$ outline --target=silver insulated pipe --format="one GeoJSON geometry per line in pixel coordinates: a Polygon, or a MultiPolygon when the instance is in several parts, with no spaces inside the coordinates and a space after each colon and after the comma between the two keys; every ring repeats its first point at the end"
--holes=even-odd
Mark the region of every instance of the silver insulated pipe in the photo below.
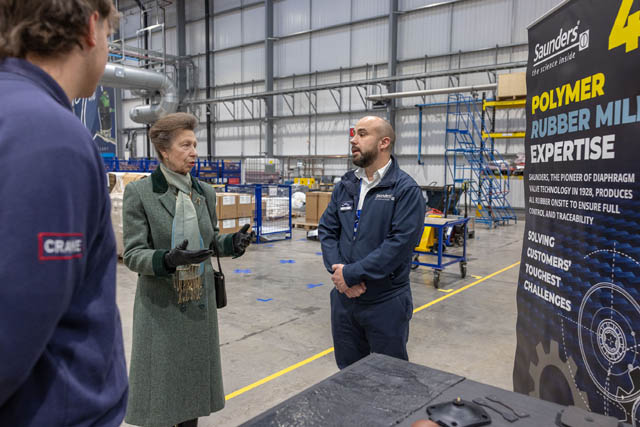
{"type": "Polygon", "coordinates": [[[157,102],[147,105],[138,106],[131,109],[129,116],[134,122],[146,124],[155,122],[158,118],[176,111],[178,104],[178,97],[176,88],[172,81],[165,75],[154,71],[116,64],[108,63],[105,68],[105,71],[100,81],[101,85],[146,93],[153,99],[160,98],[157,102]]]}

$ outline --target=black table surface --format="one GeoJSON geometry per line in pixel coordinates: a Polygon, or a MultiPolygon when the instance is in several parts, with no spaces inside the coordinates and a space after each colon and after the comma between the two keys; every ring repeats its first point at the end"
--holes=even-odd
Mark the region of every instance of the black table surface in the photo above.
{"type": "Polygon", "coordinates": [[[498,413],[489,408],[484,408],[493,420],[490,426],[536,427],[545,426],[555,426],[556,417],[563,406],[477,382],[449,373],[378,354],[373,354],[314,385],[248,421],[242,426],[324,426],[410,426],[415,420],[428,419],[426,412],[427,406],[460,398],[470,401],[492,395],[512,408],[530,415],[509,423],[498,413]]]}

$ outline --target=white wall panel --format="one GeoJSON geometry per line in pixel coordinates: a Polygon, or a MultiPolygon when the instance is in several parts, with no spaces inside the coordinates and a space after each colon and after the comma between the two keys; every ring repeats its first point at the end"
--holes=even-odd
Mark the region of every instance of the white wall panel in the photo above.
{"type": "Polygon", "coordinates": [[[215,145],[216,157],[233,156],[240,156],[242,149],[242,136],[241,127],[236,124],[218,124],[216,126],[215,145]]]}
{"type": "Polygon", "coordinates": [[[264,40],[265,34],[265,19],[264,6],[261,5],[243,10],[242,19],[243,43],[249,43],[257,41],[264,40]]]}
{"type": "Polygon", "coordinates": [[[243,1],[241,0],[214,0],[213,3],[213,9],[214,13],[221,12],[228,9],[238,7],[242,5],[243,1]]]}
{"type": "Polygon", "coordinates": [[[198,88],[206,88],[206,56],[200,56],[193,59],[194,63],[197,68],[198,88]]]}
{"type": "Polygon", "coordinates": [[[125,38],[136,38],[136,31],[141,28],[140,17],[139,12],[131,14],[131,12],[127,12],[121,19],[121,28],[125,38]]]}
{"type": "Polygon", "coordinates": [[[187,24],[185,31],[186,41],[186,48],[188,54],[193,55],[205,53],[206,40],[205,35],[205,22],[206,21],[203,20],[187,24]]]}
{"type": "Polygon", "coordinates": [[[389,0],[351,0],[353,9],[352,14],[352,21],[388,14],[389,10],[389,0]]]}
{"type": "Polygon", "coordinates": [[[240,11],[236,11],[218,16],[214,18],[214,49],[222,49],[240,45],[242,42],[242,30],[241,23],[242,15],[240,11]]]}
{"type": "Polygon", "coordinates": [[[310,29],[310,0],[283,0],[274,3],[274,35],[281,36],[290,34],[301,31],[310,29]]]}
{"type": "Polygon", "coordinates": [[[279,77],[288,76],[294,74],[300,74],[309,72],[309,57],[310,53],[309,44],[309,35],[305,35],[298,37],[285,39],[274,43],[274,76],[279,77]]]}
{"type": "Polygon", "coordinates": [[[320,28],[342,23],[349,22],[351,13],[350,9],[351,5],[349,0],[312,0],[311,8],[312,24],[312,29],[320,28]]]}
{"type": "Polygon", "coordinates": [[[265,78],[265,70],[264,66],[265,62],[264,53],[264,48],[263,44],[258,46],[252,46],[243,48],[242,58],[243,64],[242,81],[260,80],[265,78]]]}
{"type": "Polygon", "coordinates": [[[441,7],[401,16],[398,21],[398,59],[403,60],[420,57],[426,55],[437,55],[449,52],[450,39],[449,41],[449,22],[451,11],[451,7],[441,7]]]}
{"type": "Polygon", "coordinates": [[[346,159],[326,159],[324,162],[324,170],[325,176],[330,177],[339,178],[346,173],[346,172],[354,167],[352,163],[346,159]]]}
{"type": "Polygon", "coordinates": [[[288,118],[277,121],[274,125],[274,155],[309,155],[310,145],[308,130],[308,120],[305,118],[288,118]]]}
{"type": "Polygon", "coordinates": [[[409,174],[417,183],[419,185],[444,185],[444,158],[425,157],[423,165],[419,165],[416,158],[402,157],[398,159],[398,164],[402,170],[409,174]]]}
{"type": "Polygon", "coordinates": [[[144,101],[138,98],[134,98],[136,99],[123,100],[122,104],[123,114],[124,119],[123,122],[123,128],[133,128],[137,127],[142,126],[141,124],[134,122],[130,119],[129,114],[130,110],[138,106],[144,105],[144,101]]]}
{"type": "Polygon", "coordinates": [[[398,8],[402,11],[409,10],[429,5],[438,3],[442,3],[442,0],[399,0],[398,8]]]}
{"type": "Polygon", "coordinates": [[[351,65],[355,66],[378,63],[387,62],[388,58],[388,22],[384,20],[369,22],[352,26],[351,59],[351,65]]]}
{"type": "MultiPolygon", "coordinates": [[[[177,22],[177,8],[175,3],[166,6],[164,16],[161,10],[158,10],[157,15],[157,19],[155,13],[151,15],[150,23],[160,22],[164,22],[167,28],[175,27],[177,22]]],[[[185,9],[189,9],[188,4],[185,9]]],[[[185,10],[185,16],[188,12],[185,10]]]]}
{"type": "Polygon", "coordinates": [[[318,117],[317,128],[317,138],[315,132],[315,120],[311,122],[312,130],[312,154],[325,155],[344,155],[349,153],[349,133],[350,121],[348,116],[340,115],[325,117],[318,117]]]}
{"type": "MultiPolygon", "coordinates": [[[[348,92],[346,88],[332,91],[335,97],[335,101],[330,91],[326,90],[317,92],[317,108],[319,113],[338,112],[338,103],[341,102],[341,107],[348,110],[348,92]],[[342,102],[340,98],[340,93],[342,93],[342,102]]],[[[314,78],[310,82],[311,85],[321,85],[341,82],[340,81],[340,72],[334,72],[319,74],[317,84],[314,78]]],[[[347,79],[348,74],[343,71],[343,79],[347,79]]]]}
{"type": "Polygon", "coordinates": [[[511,42],[512,12],[512,0],[476,0],[454,4],[452,48],[453,51],[462,50],[464,51],[507,44],[511,42]]]}
{"type": "Polygon", "coordinates": [[[527,36],[527,26],[551,9],[563,1],[561,0],[538,0],[534,1],[528,0],[515,0],[515,6],[516,10],[514,42],[526,43],[528,39],[527,36]]]}
{"type": "Polygon", "coordinates": [[[205,16],[205,12],[204,1],[200,0],[193,0],[185,2],[185,17],[187,21],[191,21],[203,18],[205,16]]]}
{"type": "Polygon", "coordinates": [[[228,51],[221,52],[214,54],[214,59],[215,85],[222,85],[242,81],[241,70],[241,59],[242,53],[240,48],[228,51]]]}
{"type": "Polygon", "coordinates": [[[349,48],[350,38],[349,27],[344,28],[313,33],[311,37],[311,71],[323,71],[331,69],[336,69],[340,67],[349,67],[350,58],[349,57],[349,48]]]}
{"type": "MultiPolygon", "coordinates": [[[[422,129],[422,144],[421,151],[422,155],[443,155],[445,143],[446,106],[435,106],[423,108],[422,129]]],[[[419,142],[419,119],[418,109],[413,110],[408,110],[397,113],[396,134],[397,138],[395,152],[399,154],[414,155],[417,161],[418,148],[419,142]]]]}
{"type": "Polygon", "coordinates": [[[201,125],[194,131],[196,138],[197,142],[196,149],[198,157],[205,157],[208,155],[207,150],[208,150],[207,143],[206,129],[206,125],[201,125]]]}
{"type": "Polygon", "coordinates": [[[243,156],[257,156],[261,154],[261,151],[264,151],[261,141],[264,137],[263,132],[261,135],[261,128],[260,124],[256,122],[246,123],[243,127],[243,156]]]}
{"type": "MultiPolygon", "coordinates": [[[[177,55],[177,37],[175,28],[170,28],[165,31],[166,49],[166,53],[170,55],[177,55]]],[[[149,47],[150,49],[162,52],[163,42],[162,32],[158,30],[152,32],[152,35],[150,39],[149,47]]]]}

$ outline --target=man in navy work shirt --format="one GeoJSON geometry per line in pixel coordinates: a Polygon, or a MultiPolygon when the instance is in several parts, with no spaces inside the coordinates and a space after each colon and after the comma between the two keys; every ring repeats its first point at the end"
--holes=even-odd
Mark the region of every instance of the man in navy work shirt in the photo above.
{"type": "Polygon", "coordinates": [[[331,323],[337,366],[342,369],[373,352],[408,360],[406,347],[413,308],[409,277],[413,249],[417,244],[422,233],[426,204],[420,188],[412,178],[400,169],[391,152],[395,139],[395,133],[390,123],[380,117],[368,116],[358,122],[351,143],[353,162],[358,168],[345,174],[335,187],[330,202],[319,223],[319,233],[325,266],[331,274],[335,287],[331,292],[331,323]]]}
{"type": "Polygon", "coordinates": [[[71,111],[73,98],[92,96],[105,67],[108,51],[108,37],[118,16],[111,0],[2,0],[0,4],[0,170],[3,174],[0,184],[0,239],[3,243],[0,258],[0,426],[120,426],[125,413],[128,390],[121,324],[115,296],[116,246],[110,219],[110,203],[103,164],[91,135],[71,111]]]}

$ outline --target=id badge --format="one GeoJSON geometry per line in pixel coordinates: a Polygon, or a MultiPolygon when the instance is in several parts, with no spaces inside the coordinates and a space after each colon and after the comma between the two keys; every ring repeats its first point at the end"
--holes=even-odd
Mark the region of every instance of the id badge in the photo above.
{"type": "Polygon", "coordinates": [[[345,201],[347,202],[342,202],[340,206],[340,211],[351,211],[353,208],[353,202],[349,201],[345,201]]]}

